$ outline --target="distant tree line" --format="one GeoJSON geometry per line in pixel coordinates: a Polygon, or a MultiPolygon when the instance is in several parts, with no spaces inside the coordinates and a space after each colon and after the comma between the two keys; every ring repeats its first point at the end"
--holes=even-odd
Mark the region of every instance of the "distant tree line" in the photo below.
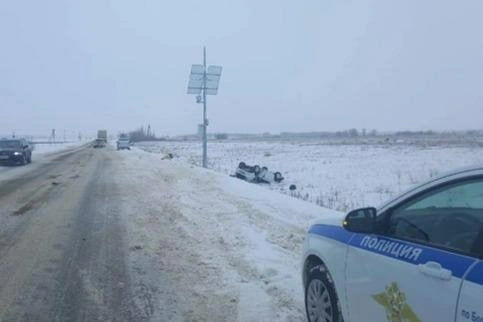
{"type": "Polygon", "coordinates": [[[157,138],[155,134],[154,130],[151,129],[150,124],[146,129],[142,126],[137,129],[130,132],[129,133],[129,137],[132,142],[151,141],[161,141],[165,139],[163,138],[157,138]]]}
{"type": "Polygon", "coordinates": [[[215,139],[218,140],[224,140],[228,139],[228,134],[224,133],[219,133],[215,134],[215,139]]]}
{"type": "MultiPolygon", "coordinates": [[[[354,128],[346,130],[331,132],[327,131],[313,132],[301,132],[297,133],[291,132],[282,132],[279,136],[286,137],[322,137],[320,138],[329,137],[348,137],[371,136],[376,136],[380,135],[376,129],[370,130],[363,129],[359,131],[358,129],[354,128]]],[[[263,136],[270,136],[270,134],[264,133],[263,136]]]]}
{"type": "Polygon", "coordinates": [[[426,131],[399,131],[395,133],[394,134],[398,136],[429,136],[433,135],[438,134],[437,132],[430,130],[426,131]]]}
{"type": "MultiPolygon", "coordinates": [[[[375,137],[380,136],[389,137],[393,136],[406,137],[447,135],[464,136],[478,136],[483,135],[483,130],[450,131],[436,131],[432,130],[410,131],[409,130],[392,132],[379,132],[375,129],[370,130],[364,129],[359,130],[355,128],[332,132],[328,131],[308,132],[284,132],[280,133],[280,137],[310,137],[331,138],[335,137],[342,138],[367,137],[375,137]]],[[[265,133],[262,135],[267,137],[276,136],[269,133],[265,133]]]]}

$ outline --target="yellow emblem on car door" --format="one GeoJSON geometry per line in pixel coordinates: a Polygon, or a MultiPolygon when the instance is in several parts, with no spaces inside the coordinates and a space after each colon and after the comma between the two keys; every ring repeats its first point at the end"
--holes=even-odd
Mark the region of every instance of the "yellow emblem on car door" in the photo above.
{"type": "Polygon", "coordinates": [[[385,291],[381,293],[373,295],[374,300],[380,304],[385,308],[387,319],[390,322],[422,322],[407,303],[405,294],[401,292],[396,282],[392,282],[390,285],[386,286],[385,291]]]}

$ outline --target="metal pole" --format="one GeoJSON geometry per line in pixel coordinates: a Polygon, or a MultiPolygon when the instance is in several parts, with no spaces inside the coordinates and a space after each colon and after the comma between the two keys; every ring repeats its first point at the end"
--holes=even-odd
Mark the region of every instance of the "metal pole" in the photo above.
{"type": "Polygon", "coordinates": [[[203,157],[202,166],[207,169],[207,131],[206,104],[207,106],[206,97],[206,78],[207,80],[206,71],[206,47],[204,47],[203,50],[203,64],[204,68],[203,81],[203,157]]]}

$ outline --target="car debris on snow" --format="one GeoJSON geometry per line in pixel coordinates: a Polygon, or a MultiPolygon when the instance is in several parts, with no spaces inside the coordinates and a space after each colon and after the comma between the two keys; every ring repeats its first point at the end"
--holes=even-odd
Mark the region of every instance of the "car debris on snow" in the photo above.
{"type": "Polygon", "coordinates": [[[174,155],[172,153],[168,153],[162,157],[161,160],[170,160],[174,158],[174,155]]]}

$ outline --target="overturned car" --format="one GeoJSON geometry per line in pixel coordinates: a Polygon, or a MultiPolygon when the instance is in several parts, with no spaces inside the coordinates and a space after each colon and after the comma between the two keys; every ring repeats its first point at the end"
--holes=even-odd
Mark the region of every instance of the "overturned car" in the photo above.
{"type": "Polygon", "coordinates": [[[267,167],[261,167],[258,165],[251,166],[247,165],[241,161],[235,172],[235,177],[249,182],[256,183],[269,183],[276,182],[278,183],[285,179],[280,172],[275,172],[269,171],[267,167]]]}

